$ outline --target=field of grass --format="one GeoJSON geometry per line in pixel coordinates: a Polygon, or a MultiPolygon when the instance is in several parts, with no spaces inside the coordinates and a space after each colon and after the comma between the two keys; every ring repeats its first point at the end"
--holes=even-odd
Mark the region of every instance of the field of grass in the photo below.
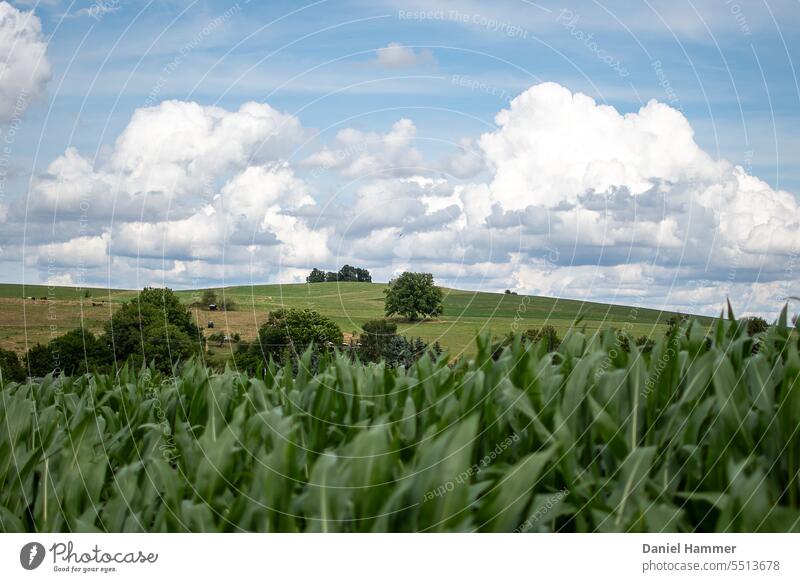
{"type": "Polygon", "coordinates": [[[193,360],[173,378],[151,370],[122,369],[117,377],[96,374],[5,384],[0,394],[0,532],[430,532],[800,532],[800,354],[797,339],[787,328],[785,310],[778,324],[754,339],[735,321],[718,320],[712,327],[689,323],[669,336],[661,335],[650,353],[622,349],[614,333],[590,334],[570,330],[556,353],[548,353],[543,344],[513,344],[495,359],[487,336],[478,339],[475,359],[433,362],[426,356],[409,368],[387,369],[381,364],[355,364],[345,357],[323,359],[316,374],[309,373],[310,351],[296,371],[271,365],[263,376],[252,377],[232,371],[216,372],[193,360]]]}
{"type": "MultiPolygon", "coordinates": [[[[560,299],[445,289],[444,314],[435,320],[415,323],[399,322],[398,330],[401,334],[419,336],[430,342],[437,341],[454,356],[474,354],[474,337],[481,331],[503,336],[510,331],[552,325],[562,335],[579,316],[588,330],[614,327],[627,330],[633,336],[647,335],[655,337],[664,333],[666,320],[672,313],[646,309],[560,299]]],[[[281,307],[311,308],[335,320],[346,334],[358,332],[365,321],[382,317],[385,283],[317,283],[313,284],[240,286],[217,290],[218,298],[232,298],[237,304],[236,311],[210,312],[203,308],[191,309],[198,324],[205,329],[209,320],[214,322],[216,331],[237,332],[246,340],[254,339],[259,326],[265,322],[268,312],[281,307]]],[[[133,291],[98,289],[91,290],[91,298],[86,298],[74,288],[64,287],[25,286],[0,284],[0,346],[21,353],[36,342],[45,343],[54,335],[63,334],[83,323],[90,330],[98,332],[121,302],[135,296],[133,291]],[[50,301],[42,301],[40,297],[49,297],[50,301]]],[[[200,291],[178,291],[178,296],[187,304],[194,304],[200,297],[200,291]]]]}

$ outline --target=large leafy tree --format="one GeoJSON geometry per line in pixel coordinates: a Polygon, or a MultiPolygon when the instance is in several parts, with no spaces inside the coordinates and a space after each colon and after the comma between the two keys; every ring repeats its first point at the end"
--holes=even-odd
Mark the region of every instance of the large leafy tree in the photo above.
{"type": "Polygon", "coordinates": [[[412,320],[440,315],[443,311],[443,293],[441,289],[435,286],[432,273],[419,273],[405,272],[390,282],[388,288],[384,291],[386,295],[385,302],[385,312],[387,316],[399,315],[407,319],[412,320]]]}
{"type": "Polygon", "coordinates": [[[185,360],[203,349],[203,338],[201,332],[193,322],[189,311],[170,288],[144,288],[136,298],[124,304],[114,315],[106,327],[106,338],[111,348],[114,359],[120,361],[131,357],[136,363],[155,361],[157,367],[164,371],[169,371],[174,363],[185,360]]]}

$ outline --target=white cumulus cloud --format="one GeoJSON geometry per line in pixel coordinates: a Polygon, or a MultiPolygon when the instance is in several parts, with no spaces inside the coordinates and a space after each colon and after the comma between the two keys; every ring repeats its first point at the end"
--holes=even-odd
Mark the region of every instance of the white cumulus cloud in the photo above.
{"type": "Polygon", "coordinates": [[[47,43],[41,31],[41,21],[31,12],[22,12],[3,0],[0,4],[0,123],[20,117],[30,102],[44,92],[45,86],[51,75],[51,68],[46,56],[47,43]]]}

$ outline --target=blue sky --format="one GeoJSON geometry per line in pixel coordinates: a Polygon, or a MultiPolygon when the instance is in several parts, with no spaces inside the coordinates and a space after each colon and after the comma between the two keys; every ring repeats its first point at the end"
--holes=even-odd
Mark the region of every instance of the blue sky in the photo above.
{"type": "MultiPolygon", "coordinates": [[[[2,242],[3,279],[41,281],[48,277],[41,245],[65,249],[73,236],[105,237],[107,262],[95,261],[79,282],[60,273],[62,281],[89,284],[109,281],[126,286],[161,280],[174,286],[255,280],[291,281],[316,260],[333,269],[339,259],[366,262],[386,280],[401,265],[437,270],[436,252],[417,257],[417,248],[387,257],[340,250],[359,246],[336,226],[388,178],[441,180],[440,189],[489,185],[487,208],[497,203],[497,217],[524,210],[494,191],[512,166],[497,149],[481,167],[454,178],[446,161],[465,147],[484,157],[482,135],[500,131],[496,117],[516,96],[545,81],[593,98],[598,109],[608,104],[621,115],[636,113],[652,99],[672,107],[688,120],[697,146],[714,161],[725,160],[764,181],[774,192],[800,193],[800,90],[797,77],[800,39],[791,25],[800,15],[798,0],[750,2],[728,0],[625,2],[431,1],[405,0],[291,2],[209,2],[109,0],[12,2],[23,13],[31,10],[40,21],[50,72],[19,123],[3,200],[8,230],[2,242]],[[21,210],[38,195],[37,182],[70,147],[97,167],[121,152],[116,142],[139,112],[171,100],[234,112],[247,102],[264,103],[299,122],[303,135],[268,163],[284,162],[308,191],[309,201],[294,191],[295,203],[279,211],[325,235],[329,252],[306,257],[289,250],[279,268],[222,273],[203,268],[187,280],[186,256],[177,254],[165,238],[159,265],[140,259],[124,266],[114,265],[115,247],[131,258],[122,241],[115,241],[114,216],[92,216],[92,228],[78,231],[73,219],[53,208],[36,219],[21,210]],[[319,152],[344,147],[335,137],[342,130],[357,130],[355,141],[392,149],[394,125],[404,118],[414,126],[402,148],[379,156],[395,165],[366,173],[321,162],[319,152]],[[60,226],[43,232],[33,221],[60,226]]],[[[570,236],[563,205],[575,204],[577,193],[562,193],[549,205],[531,197],[529,215],[539,210],[564,225],[564,236],[554,236],[561,256],[586,257],[583,263],[541,264],[528,246],[546,246],[535,238],[488,258],[476,242],[460,246],[462,269],[442,267],[440,279],[454,285],[495,290],[515,285],[523,291],[582,296],[565,283],[575,280],[574,268],[592,267],[606,283],[593,290],[597,298],[628,302],[650,286],[660,288],[642,300],[650,304],[711,309],[721,286],[750,290],[753,311],[766,311],[779,293],[795,284],[796,275],[785,267],[796,257],[796,241],[779,241],[765,249],[751,243],[757,226],[772,224],[764,217],[738,235],[735,277],[724,261],[706,260],[690,266],[681,258],[663,262],[658,243],[640,254],[634,228],[632,243],[606,245],[570,236]],[[642,276],[629,288],[615,270],[630,264],[633,246],[636,263],[669,271],[642,276]],[[480,273],[477,265],[500,264],[497,277],[480,273]],[[533,275],[524,277],[527,255],[534,258],[533,275]]],[[[397,224],[370,223],[359,227],[361,234],[390,235],[393,228],[421,234],[420,246],[442,240],[430,226],[448,204],[426,204],[397,224]]],[[[187,218],[244,168],[227,166],[207,177],[207,194],[170,198],[179,218],[187,218]]],[[[726,244],[731,228],[741,228],[741,222],[716,219],[708,223],[722,235],[708,244],[726,244]]],[[[675,228],[685,256],[704,243],[688,229],[675,228]]],[[[791,239],[792,221],[784,201],[775,210],[791,239]]],[[[537,140],[530,149],[537,168],[548,142],[537,140]]],[[[617,177],[602,185],[636,192],[636,187],[617,177]]],[[[608,140],[631,141],[624,121],[608,140]]],[[[535,113],[519,105],[513,118],[521,124],[535,113]]],[[[155,207],[150,221],[163,223],[168,209],[155,207]]],[[[456,190],[457,212],[466,213],[466,198],[456,190]]],[[[673,184],[691,173],[685,168],[667,178],[673,184]]],[[[417,204],[431,193],[402,193],[417,204]]],[[[272,226],[271,241],[284,245],[278,226],[272,226]]],[[[488,229],[484,236],[502,238],[510,233],[488,229]]],[[[743,190],[741,213],[754,199],[743,190]]],[[[669,229],[671,217],[663,213],[656,222],[669,229]]],[[[519,196],[538,187],[519,183],[519,196]]],[[[531,107],[553,102],[539,94],[531,107]]],[[[253,226],[253,233],[270,230],[263,223],[253,226]]],[[[58,262],[69,272],[69,258],[58,262]]],[[[441,226],[452,235],[458,227],[441,226]]]]}

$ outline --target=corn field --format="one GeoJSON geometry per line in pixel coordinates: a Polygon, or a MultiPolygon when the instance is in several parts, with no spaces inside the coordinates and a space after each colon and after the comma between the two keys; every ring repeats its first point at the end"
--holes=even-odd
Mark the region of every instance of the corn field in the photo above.
{"type": "Polygon", "coordinates": [[[661,339],[647,355],[632,344],[624,351],[615,332],[570,331],[556,352],[548,353],[544,345],[515,342],[493,358],[490,338],[477,337],[478,357],[454,363],[425,357],[408,369],[359,364],[339,355],[322,362],[314,375],[301,363],[296,372],[271,364],[256,378],[228,370],[217,374],[192,360],[172,376],[124,367],[115,375],[62,377],[2,385],[0,407],[0,527],[3,531],[54,532],[415,532],[456,531],[505,532],[747,532],[800,530],[800,360],[796,333],[787,325],[785,310],[776,326],[752,339],[731,316],[708,329],[690,321],[661,339]]]}

